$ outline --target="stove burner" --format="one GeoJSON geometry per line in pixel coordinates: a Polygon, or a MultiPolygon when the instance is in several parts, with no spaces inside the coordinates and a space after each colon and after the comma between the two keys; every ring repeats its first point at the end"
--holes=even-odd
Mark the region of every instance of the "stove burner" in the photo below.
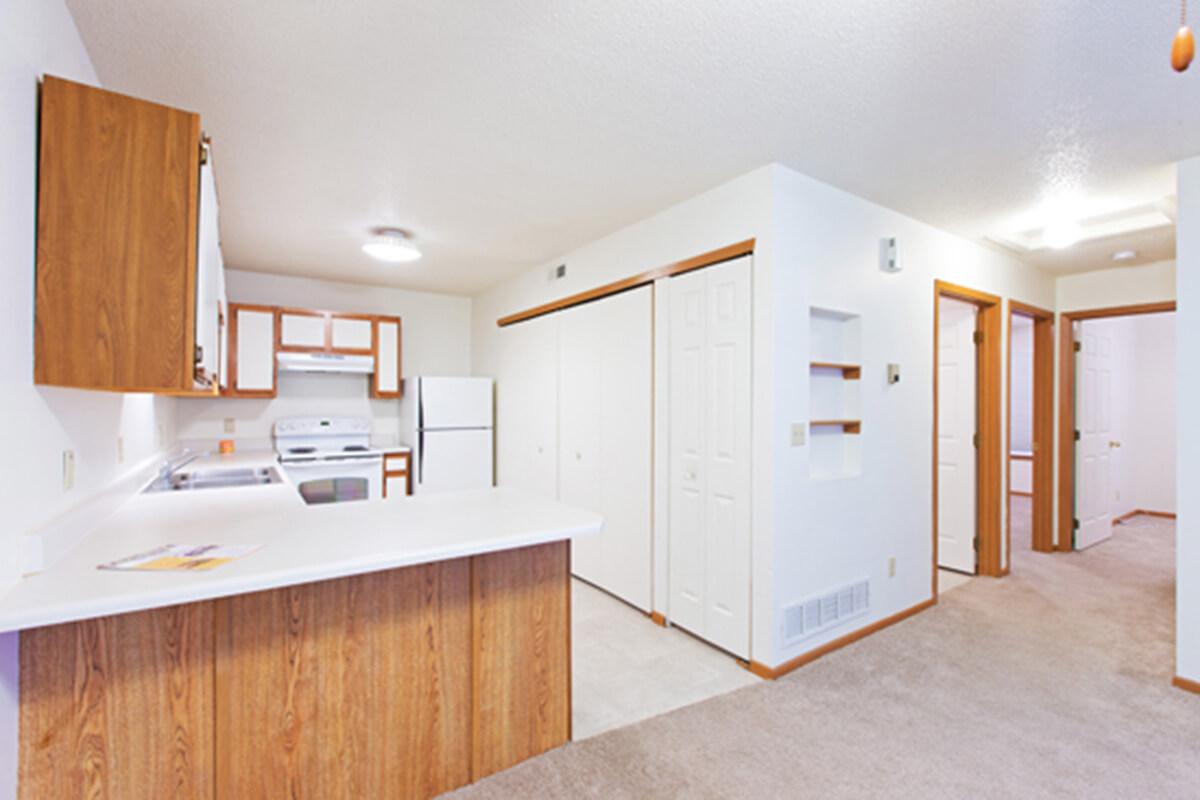
{"type": "Polygon", "coordinates": [[[364,452],[368,451],[369,447],[362,445],[348,445],[343,448],[343,452],[364,452]]]}
{"type": "Polygon", "coordinates": [[[288,448],[287,453],[297,455],[311,454],[316,452],[316,448],[311,446],[303,446],[299,447],[294,447],[288,448]]]}

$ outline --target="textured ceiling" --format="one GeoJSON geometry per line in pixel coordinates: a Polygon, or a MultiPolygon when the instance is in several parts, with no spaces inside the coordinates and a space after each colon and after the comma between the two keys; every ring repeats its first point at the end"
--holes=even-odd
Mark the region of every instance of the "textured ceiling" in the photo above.
{"type": "MultiPolygon", "coordinates": [[[[1064,191],[1134,205],[1173,194],[1173,162],[1200,152],[1200,74],[1175,75],[1166,62],[1179,11],[1176,2],[1010,0],[1000,3],[714,0],[566,3],[556,0],[405,2],[394,0],[67,0],[105,86],[198,111],[215,142],[226,261],[237,268],[470,293],[770,161],[776,161],[906,214],[979,240],[1015,228],[1046,198],[1064,191]],[[410,265],[380,265],[359,252],[370,227],[391,224],[411,230],[427,257],[410,265]]],[[[1042,256],[1039,267],[1058,272],[1104,267],[1119,241],[1042,256]]],[[[1145,247],[1174,254],[1169,228],[1145,247]]]]}

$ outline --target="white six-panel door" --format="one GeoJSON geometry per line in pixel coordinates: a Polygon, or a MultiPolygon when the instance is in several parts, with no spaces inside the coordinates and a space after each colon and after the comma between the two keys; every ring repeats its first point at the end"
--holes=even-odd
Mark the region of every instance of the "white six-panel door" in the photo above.
{"type": "Polygon", "coordinates": [[[750,641],[751,471],[751,263],[748,257],[672,278],[670,284],[669,403],[670,479],[669,496],[669,617],[672,622],[736,655],[748,658],[750,641]]]}
{"type": "Polygon", "coordinates": [[[1080,437],[1076,449],[1076,493],[1075,504],[1079,527],[1075,535],[1075,549],[1083,549],[1112,537],[1112,466],[1111,444],[1113,440],[1112,409],[1112,345],[1111,333],[1082,325],[1081,350],[1077,359],[1077,415],[1080,437]]]}
{"type": "Polygon", "coordinates": [[[938,407],[938,563],[940,567],[971,574],[976,572],[977,499],[976,494],[977,451],[973,440],[977,431],[977,354],[974,340],[978,310],[974,305],[950,298],[939,298],[938,407]]]}

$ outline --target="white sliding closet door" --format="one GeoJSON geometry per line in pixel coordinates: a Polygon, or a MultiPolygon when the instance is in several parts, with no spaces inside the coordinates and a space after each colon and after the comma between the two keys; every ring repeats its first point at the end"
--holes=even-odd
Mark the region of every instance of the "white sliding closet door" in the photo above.
{"type": "Polygon", "coordinates": [[[651,515],[653,323],[652,288],[647,286],[559,312],[559,495],[562,502],[595,510],[606,518],[602,533],[572,541],[572,572],[648,613],[652,600],[652,552],[651,515]]]}
{"type": "Polygon", "coordinates": [[[550,499],[558,498],[558,315],[551,314],[501,329],[503,359],[496,375],[497,485],[517,487],[534,491],[550,499]]]}
{"type": "Polygon", "coordinates": [[[751,473],[751,259],[747,257],[670,279],[670,362],[669,615],[671,622],[738,656],[748,658],[750,641],[751,473]]]}

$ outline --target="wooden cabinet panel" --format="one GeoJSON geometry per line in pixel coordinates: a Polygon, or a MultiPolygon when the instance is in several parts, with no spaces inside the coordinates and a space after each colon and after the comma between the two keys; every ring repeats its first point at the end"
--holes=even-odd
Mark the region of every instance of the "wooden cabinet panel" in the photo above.
{"type": "Polygon", "coordinates": [[[95,389],[184,393],[194,389],[195,306],[199,177],[200,127],[198,115],[48,76],[43,83],[41,100],[35,327],[35,379],[36,383],[95,389]]]}
{"type": "Polygon", "coordinates": [[[475,780],[500,771],[570,740],[570,599],[568,542],[555,543],[473,557],[472,573],[474,636],[474,725],[473,772],[475,780]]]}
{"type": "Polygon", "coordinates": [[[371,379],[371,396],[377,398],[397,398],[402,395],[401,368],[401,318],[381,317],[374,322],[374,349],[376,361],[375,370],[371,379]]]}
{"type": "Polygon", "coordinates": [[[213,604],[198,603],[29,630],[20,634],[20,798],[106,797],[111,798],[204,798],[213,796],[211,753],[213,745],[213,604]]]}
{"type": "Polygon", "coordinates": [[[233,396],[267,398],[277,396],[277,371],[275,351],[277,316],[275,307],[231,303],[229,307],[230,387],[229,394],[233,396]]]}
{"type": "Polygon", "coordinates": [[[469,561],[463,559],[217,600],[217,796],[227,798],[262,797],[429,797],[470,781],[471,647],[469,561]]]}

